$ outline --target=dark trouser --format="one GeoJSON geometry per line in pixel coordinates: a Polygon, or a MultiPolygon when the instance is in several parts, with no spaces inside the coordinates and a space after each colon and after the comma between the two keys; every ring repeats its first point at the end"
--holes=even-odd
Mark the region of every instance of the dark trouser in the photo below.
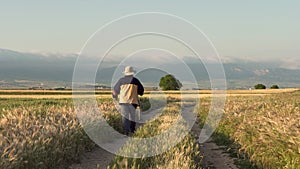
{"type": "Polygon", "coordinates": [[[135,124],[136,126],[135,119],[136,108],[133,105],[129,104],[120,104],[121,111],[122,117],[122,124],[123,130],[127,133],[131,132],[132,134],[135,130],[135,124]]]}

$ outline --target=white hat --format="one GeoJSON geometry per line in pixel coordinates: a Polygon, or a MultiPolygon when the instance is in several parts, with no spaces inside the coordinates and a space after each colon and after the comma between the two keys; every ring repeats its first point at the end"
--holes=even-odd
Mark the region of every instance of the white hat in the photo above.
{"type": "Polygon", "coordinates": [[[124,69],[126,70],[123,72],[125,75],[132,75],[136,73],[136,71],[132,68],[134,67],[128,66],[124,69]]]}

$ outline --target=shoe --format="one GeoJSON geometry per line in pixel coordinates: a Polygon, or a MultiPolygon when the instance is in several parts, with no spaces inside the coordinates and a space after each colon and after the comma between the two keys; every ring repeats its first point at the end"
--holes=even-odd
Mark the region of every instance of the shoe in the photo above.
{"type": "Polygon", "coordinates": [[[124,135],[128,136],[130,132],[126,131],[123,132],[124,135]]]}

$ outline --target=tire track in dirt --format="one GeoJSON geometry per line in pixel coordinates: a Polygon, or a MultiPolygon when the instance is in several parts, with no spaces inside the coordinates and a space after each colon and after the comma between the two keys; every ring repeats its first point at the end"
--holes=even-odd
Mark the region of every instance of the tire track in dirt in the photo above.
{"type": "Polygon", "coordinates": [[[68,169],[106,169],[107,167],[110,163],[115,155],[97,146],[92,151],[84,153],[80,158],[80,163],[75,163],[69,166],[68,169]]]}
{"type": "MultiPolygon", "coordinates": [[[[113,154],[97,146],[97,147],[92,150],[92,151],[84,153],[80,158],[79,163],[75,163],[70,165],[68,168],[69,169],[106,169],[112,160],[115,156],[115,154],[113,154]]],[[[141,123],[137,123],[136,129],[137,128],[138,128],[145,124],[147,122],[155,118],[159,115],[159,110],[160,112],[161,108],[159,108],[147,112],[141,115],[141,123]]],[[[121,141],[119,140],[114,140],[117,141],[121,141]]],[[[126,138],[122,138],[120,139],[124,139],[126,138]]]]}
{"type": "MultiPolygon", "coordinates": [[[[235,158],[230,157],[230,155],[224,151],[227,148],[223,146],[219,146],[210,139],[203,143],[199,143],[200,147],[200,151],[203,158],[201,166],[205,169],[238,169],[238,167],[234,164],[235,158]]],[[[84,153],[80,158],[80,163],[76,163],[69,166],[69,169],[95,169],[99,168],[102,169],[106,169],[115,155],[99,147],[97,147],[90,152],[84,153]]],[[[142,115],[142,120],[146,120],[144,122],[151,120],[159,115],[159,109],[154,109],[156,110],[151,111],[146,114],[142,115]]],[[[199,139],[200,132],[202,131],[199,126],[198,122],[195,122],[191,130],[191,132],[195,135],[196,139],[199,139]]],[[[185,111],[193,111],[191,104],[185,111]]],[[[136,126],[140,127],[144,124],[141,123],[136,126]]]]}
{"type": "MultiPolygon", "coordinates": [[[[202,143],[198,143],[200,144],[200,152],[203,157],[201,166],[205,169],[238,169],[238,168],[234,163],[236,159],[237,161],[237,159],[229,156],[231,155],[223,151],[227,148],[223,146],[218,146],[217,144],[213,142],[211,138],[209,138],[206,142],[202,143]]],[[[199,141],[199,136],[202,130],[203,129],[200,129],[198,122],[197,124],[196,122],[192,128],[192,132],[196,137],[199,141]]],[[[203,131],[204,133],[206,132],[204,131],[203,131]]]]}

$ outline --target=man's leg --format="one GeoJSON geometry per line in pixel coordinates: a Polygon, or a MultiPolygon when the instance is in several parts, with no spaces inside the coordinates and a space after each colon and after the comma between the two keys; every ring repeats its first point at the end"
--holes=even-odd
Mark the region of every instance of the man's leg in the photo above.
{"type": "Polygon", "coordinates": [[[136,110],[134,106],[130,105],[129,107],[130,113],[129,112],[130,127],[130,132],[134,133],[135,131],[136,124],[135,120],[137,120],[135,118],[136,110]]]}
{"type": "Polygon", "coordinates": [[[130,111],[129,106],[130,106],[132,105],[123,104],[125,105],[120,105],[122,118],[122,127],[126,135],[127,134],[131,131],[130,123],[131,124],[129,119],[130,111]]]}

